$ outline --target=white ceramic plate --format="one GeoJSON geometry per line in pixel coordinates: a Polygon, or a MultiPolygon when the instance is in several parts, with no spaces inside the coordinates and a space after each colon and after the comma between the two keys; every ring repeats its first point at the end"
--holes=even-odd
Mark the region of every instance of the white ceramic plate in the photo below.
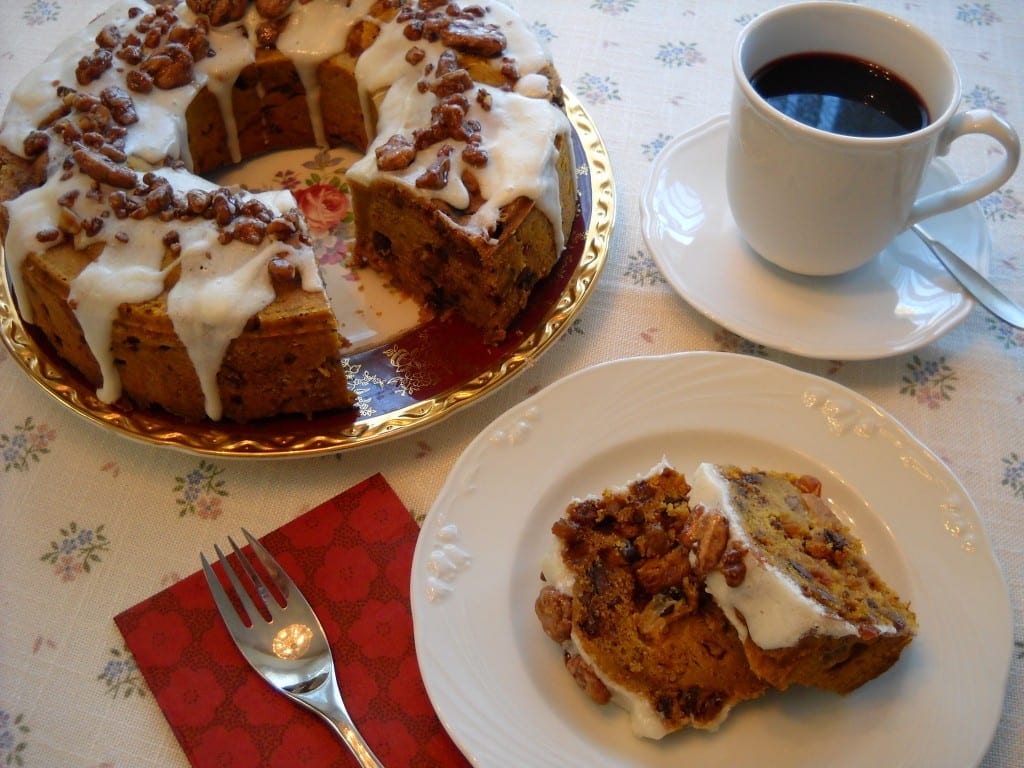
{"type": "MultiPolygon", "coordinates": [[[[725,189],[725,159],[728,117],[720,116],[669,142],[657,157],[641,197],[642,228],[647,247],[668,281],[689,304],[722,326],[757,343],[810,358],[845,360],[876,359],[907,352],[934,341],[963,321],[975,304],[913,233],[901,233],[872,263],[838,277],[807,277],[790,273],[764,261],[742,240],[729,209],[725,189]]],[[[929,232],[949,246],[983,274],[987,274],[990,249],[989,233],[980,206],[973,204],[922,223],[929,232]]],[[[957,180],[950,167],[937,159],[925,174],[924,191],[935,191],[957,180]]]]}
{"type": "Polygon", "coordinates": [[[757,358],[710,351],[609,362],[559,381],[499,417],[473,441],[456,464],[423,525],[413,563],[411,595],[417,653],[428,693],[445,727],[474,765],[522,767],[723,766],[905,766],[965,768],[983,757],[1000,716],[1010,664],[1012,637],[1008,594],[976,510],[963,487],[941,462],[883,411],[859,395],[832,382],[757,358]],[[542,631],[533,611],[542,556],[550,544],[550,528],[571,498],[626,482],[664,457],[685,472],[705,460],[816,474],[823,482],[825,494],[863,540],[874,566],[916,610],[921,632],[894,668],[847,697],[796,688],[738,706],[718,732],[684,731],[657,742],[633,738],[625,711],[593,704],[564,671],[560,650],[542,631]]]}

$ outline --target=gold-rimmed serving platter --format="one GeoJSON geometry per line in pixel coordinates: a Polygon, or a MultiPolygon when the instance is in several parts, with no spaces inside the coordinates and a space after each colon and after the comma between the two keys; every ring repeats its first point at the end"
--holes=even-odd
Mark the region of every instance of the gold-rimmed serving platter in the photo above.
{"type": "Polygon", "coordinates": [[[500,344],[485,344],[479,331],[455,317],[425,319],[381,343],[359,349],[344,360],[350,384],[358,399],[356,408],[310,419],[285,417],[249,424],[221,422],[187,422],[160,411],[132,409],[99,401],[94,388],[66,364],[36,331],[22,321],[16,307],[5,254],[0,247],[0,335],[14,360],[51,396],[84,418],[108,430],[136,440],[196,453],[232,457],[297,457],[324,454],[373,444],[435,423],[495,391],[543,353],[571,323],[589,298],[605,263],[615,215],[614,183],[606,147],[590,116],[576,98],[566,92],[566,112],[571,123],[578,192],[578,211],[564,252],[553,273],[538,284],[529,303],[500,344]]]}

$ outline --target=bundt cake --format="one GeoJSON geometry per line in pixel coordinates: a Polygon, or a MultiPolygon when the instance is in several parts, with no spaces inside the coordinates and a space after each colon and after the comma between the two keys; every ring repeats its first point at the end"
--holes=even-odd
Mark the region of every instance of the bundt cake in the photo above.
{"type": "Polygon", "coordinates": [[[0,221],[11,285],[22,318],[95,387],[102,402],[161,408],[184,418],[245,421],[284,414],[309,414],[351,406],[341,354],[345,345],[322,283],[304,220],[290,191],[252,192],[218,186],[197,175],[269,150],[302,146],[347,144],[367,153],[349,169],[359,258],[437,312],[458,312],[490,341],[498,341],[561,254],[576,209],[569,123],[561,107],[561,86],[547,51],[516,14],[499,2],[475,5],[435,0],[177,0],[151,5],[121,0],[59,48],[13,90],[0,135],[0,221]]]}

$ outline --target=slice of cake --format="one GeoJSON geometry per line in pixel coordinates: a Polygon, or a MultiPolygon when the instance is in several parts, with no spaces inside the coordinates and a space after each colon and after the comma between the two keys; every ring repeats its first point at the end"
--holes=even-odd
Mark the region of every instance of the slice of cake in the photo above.
{"type": "Polygon", "coordinates": [[[566,667],[578,683],[597,703],[615,702],[630,711],[633,730],[639,737],[658,738],[687,726],[716,728],[736,703],[760,696],[768,686],[752,673],[736,630],[704,589],[703,579],[692,563],[687,479],[664,462],[624,488],[608,489],[599,495],[573,501],[552,528],[555,543],[543,566],[544,585],[534,606],[546,633],[563,648],[566,667]]]}
{"type": "Polygon", "coordinates": [[[741,636],[746,657],[754,673],[778,689],[795,683],[847,693],[891,668],[916,633],[917,623],[912,611],[866,561],[861,543],[837,517],[821,496],[821,485],[815,478],[704,463],[691,476],[690,508],[693,519],[694,553],[703,553],[706,588],[741,636]]]}

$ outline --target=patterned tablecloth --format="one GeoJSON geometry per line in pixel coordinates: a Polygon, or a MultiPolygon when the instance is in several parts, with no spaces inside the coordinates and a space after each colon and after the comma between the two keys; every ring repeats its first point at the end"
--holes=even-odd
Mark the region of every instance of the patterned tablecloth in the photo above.
{"type": "MultiPolygon", "coordinates": [[[[418,519],[426,514],[459,452],[498,414],[566,374],[615,358],[690,350],[723,350],[762,357],[835,380],[863,394],[891,413],[951,467],[978,507],[1008,585],[1016,617],[1014,653],[1003,715],[983,766],[1019,766],[1024,758],[1024,335],[975,308],[960,327],[918,350],[875,361],[849,362],[807,359],[753,343],[711,322],[679,298],[659,272],[641,236],[638,198],[653,162],[668,141],[729,108],[731,44],[746,22],[775,3],[764,0],[558,0],[518,0],[518,10],[549,43],[566,84],[592,116],[609,148],[618,198],[618,219],[603,275],[587,306],[551,349],[498,393],[422,431],[359,450],[293,461],[222,460],[141,444],[92,425],[49,397],[0,346],[0,766],[181,766],[187,763],[112,620],[115,615],[196,570],[199,550],[245,526],[261,536],[379,470],[418,519]]],[[[992,108],[1022,129],[1024,122],[1024,6],[1017,0],[923,2],[864,0],[912,20],[946,44],[961,70],[966,105],[992,108]]],[[[67,35],[108,5],[106,0],[6,0],[0,34],[0,107],[5,106],[14,85],[67,35]]],[[[1024,170],[980,204],[992,238],[991,275],[1013,296],[1024,302],[1024,174],[1024,170]]],[[[954,153],[948,162],[958,174],[969,175],[990,161],[980,150],[954,153]]]]}

